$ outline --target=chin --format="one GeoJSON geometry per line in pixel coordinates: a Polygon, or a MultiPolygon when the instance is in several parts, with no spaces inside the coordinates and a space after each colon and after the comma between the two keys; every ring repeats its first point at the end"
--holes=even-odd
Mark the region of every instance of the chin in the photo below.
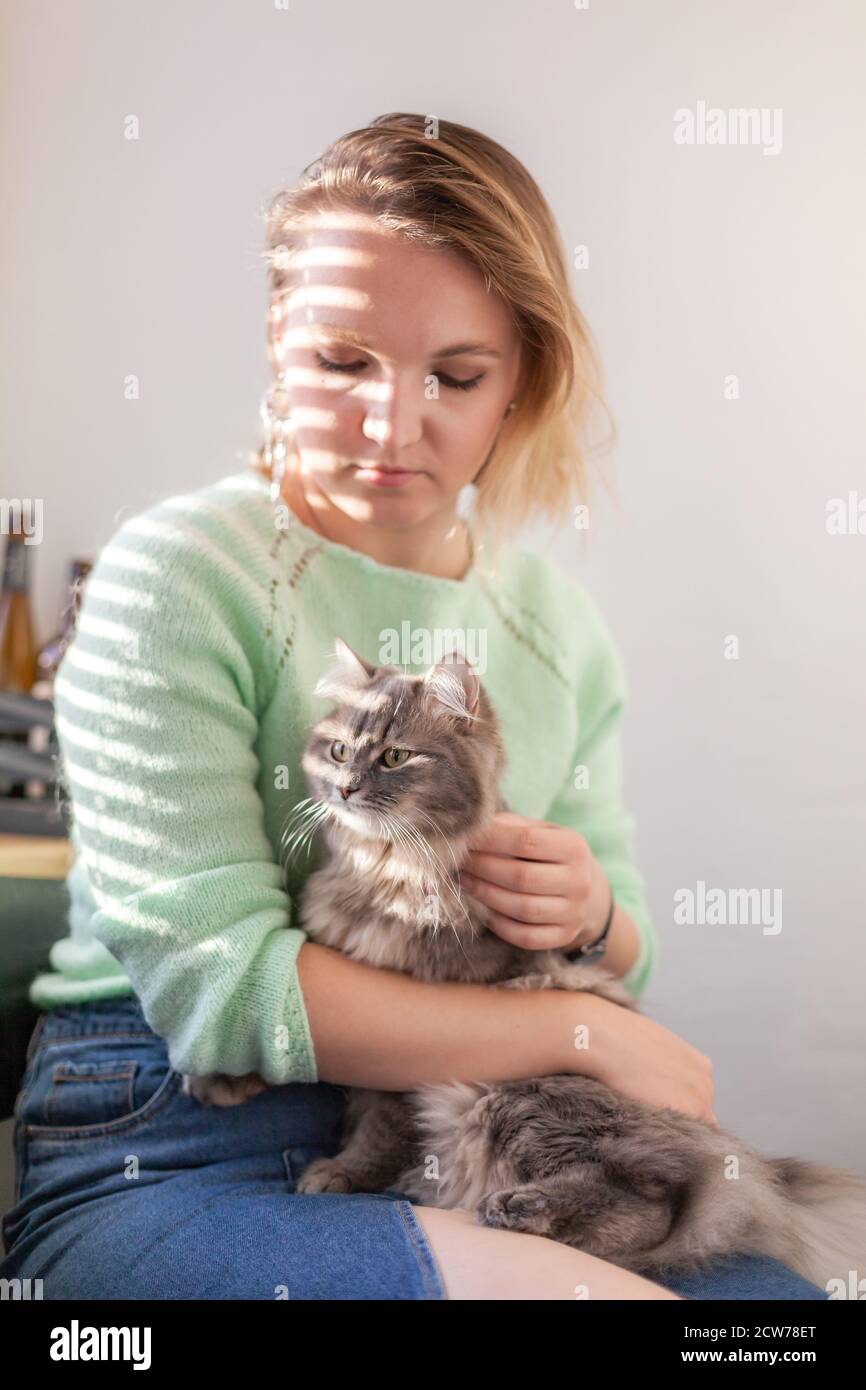
{"type": "Polygon", "coordinates": [[[341,804],[331,803],[332,812],[338,821],[357,834],[372,840],[379,840],[383,838],[383,831],[378,821],[370,815],[359,809],[350,809],[341,804]]]}

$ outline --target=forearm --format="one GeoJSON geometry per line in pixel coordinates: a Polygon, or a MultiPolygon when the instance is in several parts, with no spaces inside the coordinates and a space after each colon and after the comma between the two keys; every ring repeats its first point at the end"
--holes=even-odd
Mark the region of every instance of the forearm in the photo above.
{"type": "Polygon", "coordinates": [[[420,982],[408,976],[358,963],[327,947],[307,941],[298,952],[297,970],[315,1050],[318,1078],[335,1084],[387,1090],[406,1090],[429,1081],[521,1079],[567,1071],[590,1073],[594,1060],[589,1052],[575,1047],[575,1027],[582,1022],[589,1026],[600,1001],[591,994],[503,989],[473,984],[420,982]]]}

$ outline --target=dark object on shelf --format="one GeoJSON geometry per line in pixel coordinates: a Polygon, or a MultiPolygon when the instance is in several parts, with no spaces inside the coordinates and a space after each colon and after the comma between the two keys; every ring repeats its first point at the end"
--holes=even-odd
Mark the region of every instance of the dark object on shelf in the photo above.
{"type": "Polygon", "coordinates": [[[38,724],[49,729],[53,722],[53,702],[48,699],[37,699],[30,695],[14,693],[0,692],[0,725],[27,729],[38,724]]]}
{"type": "Polygon", "coordinates": [[[10,793],[0,796],[0,833],[59,836],[68,836],[68,826],[64,815],[67,797],[59,777],[58,747],[54,733],[52,701],[21,694],[0,693],[0,784],[10,793]],[[27,738],[32,728],[48,729],[48,741],[43,751],[36,753],[27,748],[27,738]],[[44,793],[38,796],[24,795],[25,786],[34,780],[44,785],[44,793]]]}

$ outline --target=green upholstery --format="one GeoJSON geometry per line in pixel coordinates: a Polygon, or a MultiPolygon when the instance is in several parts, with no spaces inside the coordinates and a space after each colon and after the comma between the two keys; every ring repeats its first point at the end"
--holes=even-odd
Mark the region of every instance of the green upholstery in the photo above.
{"type": "Polygon", "coordinates": [[[68,894],[63,880],[0,877],[0,1119],[11,1117],[23,1073],[28,1042],[40,1012],[27,998],[28,988],[35,975],[48,967],[48,953],[53,943],[68,932],[68,894]]]}

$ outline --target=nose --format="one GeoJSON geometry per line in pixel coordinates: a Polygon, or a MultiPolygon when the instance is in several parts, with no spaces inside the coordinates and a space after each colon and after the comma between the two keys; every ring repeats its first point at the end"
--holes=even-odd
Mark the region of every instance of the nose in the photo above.
{"type": "Polygon", "coordinates": [[[357,791],[357,788],[344,788],[340,787],[339,790],[341,796],[344,800],[348,798],[353,792],[357,791]]]}
{"type": "Polygon", "coordinates": [[[416,381],[403,383],[391,382],[386,387],[382,399],[369,402],[363,424],[363,434],[381,447],[389,446],[395,453],[418,443],[423,431],[422,415],[424,404],[424,394],[416,381]]]}

